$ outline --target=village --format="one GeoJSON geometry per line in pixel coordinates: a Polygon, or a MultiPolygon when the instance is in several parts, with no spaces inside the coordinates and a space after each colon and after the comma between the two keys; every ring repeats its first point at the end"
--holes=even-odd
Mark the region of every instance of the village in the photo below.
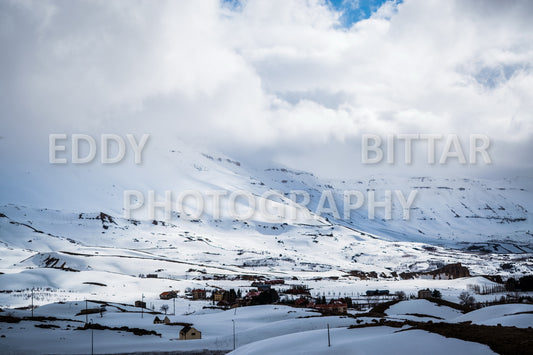
{"type": "MultiPolygon", "coordinates": [[[[525,291],[533,291],[532,285],[533,277],[527,275],[518,281],[511,279],[502,286],[483,287],[468,285],[468,290],[460,294],[456,303],[442,299],[442,293],[437,289],[420,289],[415,293],[406,294],[403,290],[392,293],[386,289],[370,289],[362,293],[353,294],[335,297],[336,292],[328,292],[327,298],[325,292],[312,295],[311,289],[307,284],[287,282],[283,279],[262,279],[251,282],[244,292],[239,288],[224,289],[220,287],[185,289],[183,293],[178,290],[172,290],[164,291],[159,294],[159,299],[165,301],[173,301],[173,310],[170,314],[171,305],[166,303],[161,305],[158,312],[152,304],[152,309],[147,309],[147,302],[143,300],[135,301],[135,306],[152,314],[157,314],[153,320],[153,324],[161,324],[183,326],[178,335],[180,340],[202,339],[202,331],[187,323],[173,322],[168,316],[176,316],[175,299],[208,302],[202,309],[227,310],[243,307],[278,304],[291,307],[308,309],[318,313],[323,316],[347,316],[369,312],[378,307],[389,306],[404,300],[429,300],[437,304],[455,307],[467,311],[498,304],[519,303],[526,303],[533,304],[533,297],[527,293],[521,294],[517,286],[521,281],[525,291]],[[488,295],[501,293],[508,291],[515,291],[492,301],[476,302],[474,294],[488,295]]],[[[466,269],[459,264],[446,265],[443,270],[451,271],[456,276],[463,276],[466,269]]],[[[157,278],[157,274],[148,274],[147,278],[157,278]]],[[[453,279],[452,274],[446,274],[453,279]]]]}
{"type": "MultiPolygon", "coordinates": [[[[225,290],[221,288],[203,289],[187,289],[182,293],[178,290],[160,292],[159,299],[165,301],[174,301],[171,303],[163,303],[157,311],[152,303],[151,308],[147,306],[148,299],[144,297],[140,300],[135,301],[133,307],[138,309],[137,313],[141,314],[141,318],[153,316],[152,323],[179,327],[179,340],[189,340],[202,339],[202,331],[196,328],[190,323],[172,320],[176,315],[176,301],[198,301],[202,303],[201,309],[222,310],[228,310],[243,307],[266,305],[280,305],[317,312],[319,316],[345,316],[350,315],[349,310],[356,312],[368,311],[380,304],[389,304],[408,299],[404,292],[397,292],[392,294],[387,290],[369,290],[355,297],[328,298],[324,295],[320,297],[312,297],[310,288],[304,284],[286,284],[284,279],[253,281],[248,291],[244,293],[239,289],[233,289],[225,290]]],[[[85,301],[86,308],[80,310],[79,315],[86,315],[85,329],[99,328],[98,324],[89,321],[88,315],[97,314],[103,319],[107,302],[93,301],[85,301]],[[89,303],[101,305],[98,307],[87,307],[89,303]]],[[[410,296],[411,299],[432,299],[441,297],[438,290],[423,289],[410,296]]],[[[146,277],[156,278],[155,273],[146,277]]],[[[193,313],[186,312],[182,315],[186,316],[193,313]]]]}
{"type": "MultiPolygon", "coordinates": [[[[140,286],[140,294],[124,293],[114,298],[93,291],[88,298],[43,303],[41,295],[47,290],[32,289],[27,298],[30,306],[0,309],[0,343],[4,349],[22,349],[30,353],[40,353],[36,344],[23,342],[21,337],[29,332],[48,344],[55,353],[94,353],[102,352],[111,353],[166,351],[195,351],[202,354],[218,355],[234,351],[238,354],[256,353],[255,348],[268,352],[280,336],[286,336],[297,346],[303,338],[321,349],[339,349],[343,341],[356,342],[367,332],[384,332],[392,337],[398,328],[413,330],[422,329],[430,333],[417,336],[426,337],[439,334],[443,343],[449,338],[496,349],[506,338],[530,338],[533,307],[533,276],[510,278],[504,281],[494,276],[470,276],[468,268],[456,262],[426,273],[406,273],[401,275],[402,279],[387,281],[366,278],[360,273],[357,280],[342,281],[329,279],[299,279],[294,276],[271,278],[260,275],[256,277],[241,277],[237,280],[212,280],[200,275],[179,281],[166,279],[164,270],[158,269],[135,277],[140,286]],[[269,344],[267,348],[263,348],[263,340],[269,344]],[[440,324],[436,330],[432,324],[440,324]],[[34,296],[39,303],[34,305],[34,296]]],[[[91,282],[87,285],[94,291],[107,289],[104,283],[91,282]]],[[[396,344],[395,339],[382,344],[396,344]]],[[[380,346],[380,342],[372,345],[372,349],[380,346]]],[[[460,343],[461,349],[469,346],[460,343]]]]}

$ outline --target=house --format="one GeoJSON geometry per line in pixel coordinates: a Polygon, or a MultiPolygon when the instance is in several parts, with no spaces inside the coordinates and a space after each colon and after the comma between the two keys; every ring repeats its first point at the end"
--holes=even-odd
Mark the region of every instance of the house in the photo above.
{"type": "Polygon", "coordinates": [[[179,340],[201,339],[201,332],[196,329],[190,326],[186,326],[180,330],[179,336],[179,340]]]}
{"type": "Polygon", "coordinates": [[[262,292],[263,291],[269,290],[271,289],[271,285],[269,284],[261,284],[257,286],[257,289],[262,292]]]}
{"type": "Polygon", "coordinates": [[[284,291],[284,293],[288,294],[299,295],[309,295],[310,293],[310,287],[309,289],[307,285],[292,285],[290,289],[284,291]]]}
{"type": "Polygon", "coordinates": [[[191,291],[193,299],[195,300],[206,299],[206,290],[202,289],[195,289],[191,291]]]}
{"type": "Polygon", "coordinates": [[[432,292],[428,289],[418,290],[418,298],[421,299],[431,298],[432,296],[432,292]]]}
{"type": "Polygon", "coordinates": [[[336,300],[338,301],[333,301],[329,304],[320,304],[315,306],[315,309],[319,310],[322,314],[329,315],[338,315],[347,314],[347,304],[343,302],[336,300]]]}
{"type": "Polygon", "coordinates": [[[153,323],[156,324],[171,324],[171,322],[167,315],[162,321],[157,315],[154,319],[153,323]]]}
{"type": "Polygon", "coordinates": [[[389,290],[367,290],[366,292],[366,296],[388,296],[389,294],[389,290]]]}
{"type": "Polygon", "coordinates": [[[218,290],[213,292],[212,293],[212,297],[213,301],[218,302],[222,301],[224,296],[224,291],[222,290],[218,290]]]}
{"type": "Polygon", "coordinates": [[[135,301],[135,307],[146,308],[146,302],[142,301],[135,301]]]}
{"type": "Polygon", "coordinates": [[[261,293],[261,291],[253,290],[250,291],[246,294],[244,298],[246,298],[251,299],[251,298],[259,296],[261,293]]]}
{"type": "Polygon", "coordinates": [[[156,274],[148,274],[147,273],[146,278],[158,278],[158,275],[156,274]]]}
{"type": "Polygon", "coordinates": [[[251,285],[251,287],[258,287],[261,285],[280,285],[285,283],[285,281],[281,279],[277,279],[275,280],[258,281],[254,281],[251,285]]]}
{"type": "Polygon", "coordinates": [[[160,294],[160,299],[169,300],[167,299],[177,298],[177,292],[175,291],[167,291],[160,294]]]}
{"type": "Polygon", "coordinates": [[[305,297],[301,297],[297,299],[296,299],[294,303],[295,306],[304,307],[314,307],[315,304],[314,303],[310,298],[305,297]]]}

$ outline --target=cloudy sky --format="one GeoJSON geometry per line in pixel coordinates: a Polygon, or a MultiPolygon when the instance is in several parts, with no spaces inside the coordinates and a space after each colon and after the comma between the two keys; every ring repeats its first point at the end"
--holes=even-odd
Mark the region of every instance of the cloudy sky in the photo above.
{"type": "MultiPolygon", "coordinates": [[[[350,176],[385,171],[394,172],[477,175],[532,175],[533,129],[533,1],[452,1],[418,0],[394,1],[358,0],[140,1],[0,1],[0,108],[2,117],[1,144],[3,165],[48,159],[48,133],[151,133],[155,143],[163,145],[178,139],[210,147],[251,162],[275,161],[326,176],[350,176]],[[428,167],[419,158],[413,166],[362,166],[360,154],[361,136],[366,133],[380,134],[417,133],[457,134],[463,137],[475,132],[490,136],[493,165],[473,167],[450,164],[444,167],[428,167]]],[[[424,158],[423,145],[417,148],[424,158]]]]}

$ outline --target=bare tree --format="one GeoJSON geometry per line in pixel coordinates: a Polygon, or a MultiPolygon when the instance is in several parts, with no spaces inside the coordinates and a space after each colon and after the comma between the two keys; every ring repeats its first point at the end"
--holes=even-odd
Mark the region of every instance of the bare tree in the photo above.
{"type": "Polygon", "coordinates": [[[165,315],[166,315],[169,308],[170,307],[166,304],[165,304],[161,306],[160,309],[161,311],[165,313],[165,315]]]}
{"type": "Polygon", "coordinates": [[[407,297],[404,291],[397,291],[395,294],[396,298],[401,301],[407,299],[407,297]]]}
{"type": "Polygon", "coordinates": [[[467,291],[463,291],[459,296],[460,302],[463,305],[468,307],[472,307],[476,301],[474,297],[468,292],[467,291]]]}

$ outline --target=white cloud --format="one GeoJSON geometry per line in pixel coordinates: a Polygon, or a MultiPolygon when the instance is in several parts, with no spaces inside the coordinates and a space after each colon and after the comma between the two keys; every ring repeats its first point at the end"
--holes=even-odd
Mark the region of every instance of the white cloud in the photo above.
{"type": "MultiPolygon", "coordinates": [[[[0,58],[0,98],[5,136],[4,145],[15,144],[24,133],[34,137],[62,129],[84,131],[148,130],[156,136],[194,138],[238,153],[245,146],[250,151],[266,150],[283,161],[310,166],[330,166],[323,161],[314,162],[320,154],[289,156],[296,149],[323,150],[335,142],[328,159],[337,154],[338,164],[346,164],[343,157],[355,146],[362,132],[399,132],[486,133],[496,141],[495,154],[505,167],[532,169],[529,163],[513,159],[513,152],[531,146],[533,101],[533,29],[530,23],[531,3],[526,1],[503,4],[497,1],[436,1],[408,0],[401,4],[387,3],[370,18],[345,29],[340,24],[341,15],[321,0],[268,1],[250,0],[233,10],[217,1],[165,2],[84,2],[1,2],[0,7],[0,42],[3,54],[0,58]]],[[[25,154],[34,154],[30,146],[25,154]]]]}

